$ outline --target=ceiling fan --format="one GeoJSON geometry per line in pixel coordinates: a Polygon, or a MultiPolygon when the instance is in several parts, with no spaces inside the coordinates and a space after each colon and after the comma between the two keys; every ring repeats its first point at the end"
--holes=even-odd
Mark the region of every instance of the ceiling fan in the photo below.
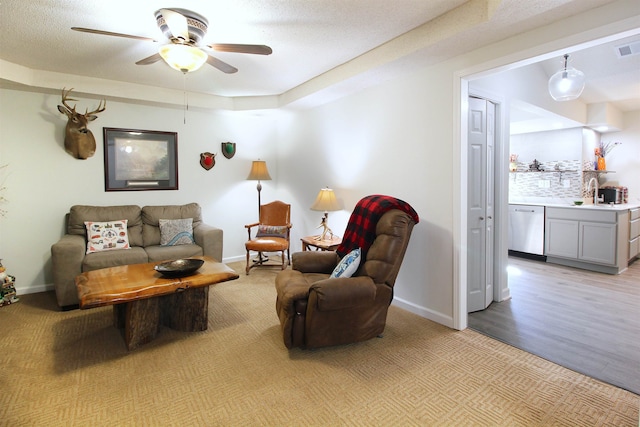
{"type": "MultiPolygon", "coordinates": [[[[152,64],[162,59],[173,68],[184,73],[195,71],[201,67],[205,62],[223,72],[229,74],[237,72],[237,68],[205,52],[200,45],[208,29],[208,22],[206,18],[194,12],[185,9],[173,8],[165,8],[155,11],[155,17],[159,28],[170,42],[161,46],[158,52],[135,63],[139,65],[147,65],[152,64]]],[[[239,44],[211,44],[203,46],[215,51],[267,55],[272,54],[272,49],[265,45],[239,44]]],[[[147,41],[159,42],[153,38],[80,27],[71,27],[75,31],[147,41]]]]}

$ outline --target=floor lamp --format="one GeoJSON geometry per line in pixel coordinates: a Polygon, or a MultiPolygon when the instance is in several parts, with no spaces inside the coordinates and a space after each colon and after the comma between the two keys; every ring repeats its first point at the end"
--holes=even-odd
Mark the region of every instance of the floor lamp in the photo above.
{"type": "Polygon", "coordinates": [[[267,167],[266,162],[261,160],[257,160],[252,162],[252,166],[247,180],[257,180],[258,204],[258,208],[259,220],[260,218],[261,196],[260,194],[262,189],[261,180],[271,180],[267,167]]]}

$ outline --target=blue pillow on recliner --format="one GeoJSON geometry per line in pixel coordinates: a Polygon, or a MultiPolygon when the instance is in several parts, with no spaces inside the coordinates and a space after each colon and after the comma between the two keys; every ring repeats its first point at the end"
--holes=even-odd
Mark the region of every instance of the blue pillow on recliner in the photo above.
{"type": "Polygon", "coordinates": [[[361,250],[362,249],[358,248],[353,250],[343,257],[339,264],[336,266],[331,275],[330,278],[337,278],[342,277],[347,278],[352,276],[357,270],[359,266],[361,259],[361,250]]]}

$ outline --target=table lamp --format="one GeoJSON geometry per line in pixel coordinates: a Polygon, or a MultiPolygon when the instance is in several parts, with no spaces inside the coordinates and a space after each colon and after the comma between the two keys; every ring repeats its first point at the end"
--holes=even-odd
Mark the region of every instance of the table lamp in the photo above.
{"type": "Polygon", "coordinates": [[[271,180],[267,167],[266,162],[261,160],[257,160],[252,162],[252,166],[247,180],[257,180],[258,202],[258,212],[260,216],[261,199],[260,195],[262,187],[261,180],[271,180]]]}
{"type": "Polygon", "coordinates": [[[318,228],[323,226],[323,232],[320,236],[316,237],[316,240],[325,240],[328,232],[333,237],[333,233],[328,226],[328,212],[341,210],[333,190],[329,188],[323,188],[319,192],[315,201],[311,207],[311,210],[324,211],[324,215],[318,228]]]}

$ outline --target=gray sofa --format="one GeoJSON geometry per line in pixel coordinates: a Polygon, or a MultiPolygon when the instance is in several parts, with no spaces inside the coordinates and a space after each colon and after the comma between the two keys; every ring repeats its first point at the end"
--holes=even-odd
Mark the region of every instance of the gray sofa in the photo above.
{"type": "Polygon", "coordinates": [[[66,217],[67,226],[65,235],[51,247],[53,279],[58,305],[63,308],[75,307],[79,302],[74,278],[83,272],[116,266],[161,261],[188,257],[205,255],[221,261],[223,246],[223,231],[202,222],[200,207],[196,202],[184,205],[146,206],[142,208],[134,205],[112,206],[94,206],[78,205],[72,206],[66,217]],[[128,220],[127,229],[130,248],[109,250],[87,254],[87,237],[85,221],[94,221],[103,222],[124,220],[128,220]],[[193,218],[193,244],[183,244],[175,246],[161,246],[159,219],[186,219],[193,218]]]}

